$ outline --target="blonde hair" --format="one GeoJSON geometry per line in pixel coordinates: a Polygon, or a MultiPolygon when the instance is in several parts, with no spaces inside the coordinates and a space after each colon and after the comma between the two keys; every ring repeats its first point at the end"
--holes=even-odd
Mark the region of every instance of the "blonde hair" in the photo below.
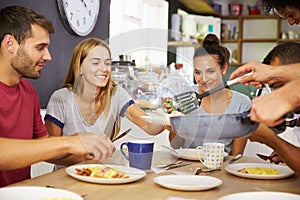
{"type": "MultiPolygon", "coordinates": [[[[103,40],[96,38],[87,38],[79,43],[75,48],[72,55],[68,73],[66,77],[62,86],[62,88],[67,88],[72,89],[75,94],[77,94],[81,95],[83,92],[84,85],[83,84],[82,78],[80,74],[80,67],[84,60],[91,51],[93,49],[97,46],[101,46],[106,48],[108,51],[111,58],[111,52],[109,47],[103,40]]],[[[116,86],[116,83],[112,80],[110,75],[107,85],[101,89],[99,93],[96,97],[95,102],[100,100],[101,109],[100,107],[100,112],[104,111],[107,116],[110,104],[110,100],[112,95],[115,90],[116,86]]]]}

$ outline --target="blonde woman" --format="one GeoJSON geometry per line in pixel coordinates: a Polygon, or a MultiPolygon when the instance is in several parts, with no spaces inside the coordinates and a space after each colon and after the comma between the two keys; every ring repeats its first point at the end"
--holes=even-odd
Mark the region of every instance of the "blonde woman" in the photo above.
{"type": "MultiPolygon", "coordinates": [[[[107,44],[103,41],[97,38],[88,38],[79,43],[74,49],[70,64],[68,73],[61,89],[55,91],[51,97],[47,107],[47,113],[45,117],[45,124],[48,131],[51,136],[69,136],[79,132],[91,132],[101,134],[106,134],[109,139],[113,139],[119,131],[120,125],[120,118],[125,116],[135,124],[151,135],[156,135],[167,127],[151,124],[143,120],[140,116],[144,116],[147,114],[136,105],[131,96],[120,86],[115,83],[111,78],[111,53],[107,44]]],[[[73,164],[89,158],[77,157],[73,156],[65,159],[65,165],[73,164]]]]}

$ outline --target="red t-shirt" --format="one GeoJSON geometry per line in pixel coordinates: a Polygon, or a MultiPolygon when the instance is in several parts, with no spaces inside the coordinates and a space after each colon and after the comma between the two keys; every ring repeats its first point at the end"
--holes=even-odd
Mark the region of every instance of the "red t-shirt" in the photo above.
{"type": "MultiPolygon", "coordinates": [[[[26,78],[22,78],[20,82],[16,85],[12,86],[8,86],[0,82],[0,137],[10,138],[25,139],[33,139],[42,137],[48,134],[46,129],[42,121],[40,113],[40,106],[37,94],[34,88],[26,78]]],[[[1,187],[30,178],[30,166],[15,170],[0,170],[0,187],[1,187]]],[[[10,148],[18,148],[16,145],[10,148]]],[[[24,159],[26,159],[26,155],[24,155],[24,159]]],[[[35,151],[34,149],[31,150],[35,151]]]]}

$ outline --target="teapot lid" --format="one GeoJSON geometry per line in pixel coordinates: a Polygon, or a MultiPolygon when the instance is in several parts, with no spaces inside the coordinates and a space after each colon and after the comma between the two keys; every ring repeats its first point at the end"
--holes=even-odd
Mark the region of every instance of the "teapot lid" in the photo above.
{"type": "Polygon", "coordinates": [[[120,67],[125,66],[125,67],[132,66],[136,66],[135,63],[136,62],[130,61],[113,61],[112,64],[112,66],[116,66],[120,67]]]}

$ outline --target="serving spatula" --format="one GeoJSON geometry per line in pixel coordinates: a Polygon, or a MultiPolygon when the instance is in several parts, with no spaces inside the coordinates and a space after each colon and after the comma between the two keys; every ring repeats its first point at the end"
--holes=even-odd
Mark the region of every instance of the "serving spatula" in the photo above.
{"type": "MultiPolygon", "coordinates": [[[[228,88],[235,85],[239,83],[238,80],[238,78],[234,78],[236,79],[226,81],[226,82],[222,84],[217,87],[210,90],[201,94],[198,94],[198,93],[194,91],[190,91],[179,94],[174,96],[175,106],[176,104],[176,109],[184,114],[187,114],[196,109],[201,105],[201,102],[202,98],[203,98],[221,90],[225,88],[228,88]]],[[[252,74],[252,72],[251,72],[244,75],[242,76],[248,76],[252,74]]]]}

